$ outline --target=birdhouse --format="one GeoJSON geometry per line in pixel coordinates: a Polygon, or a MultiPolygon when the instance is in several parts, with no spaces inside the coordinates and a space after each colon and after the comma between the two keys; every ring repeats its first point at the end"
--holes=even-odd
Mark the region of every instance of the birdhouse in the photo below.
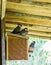
{"type": "Polygon", "coordinates": [[[9,60],[27,60],[28,58],[28,44],[27,40],[28,42],[28,37],[23,36],[15,34],[9,33],[8,33],[6,37],[7,37],[6,40],[6,59],[9,60]]]}

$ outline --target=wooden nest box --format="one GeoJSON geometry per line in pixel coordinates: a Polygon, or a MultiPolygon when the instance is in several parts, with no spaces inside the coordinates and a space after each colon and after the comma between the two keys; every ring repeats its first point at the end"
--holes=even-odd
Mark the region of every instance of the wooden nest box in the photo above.
{"type": "Polygon", "coordinates": [[[8,33],[6,37],[6,42],[7,40],[6,45],[6,59],[9,60],[27,60],[28,58],[28,41],[27,43],[28,39],[28,38],[24,36],[22,36],[15,34],[8,33]]]}

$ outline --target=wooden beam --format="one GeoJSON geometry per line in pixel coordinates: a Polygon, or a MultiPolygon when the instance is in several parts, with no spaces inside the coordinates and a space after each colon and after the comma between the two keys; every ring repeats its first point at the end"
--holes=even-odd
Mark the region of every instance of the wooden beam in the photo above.
{"type": "MultiPolygon", "coordinates": [[[[49,37],[50,36],[39,35],[39,32],[36,36],[36,33],[32,34],[28,34],[27,36],[29,37],[38,38],[49,39],[51,40],[51,36],[49,37]]],[[[12,32],[14,30],[6,29],[6,32],[12,32]]]]}
{"type": "MultiPolygon", "coordinates": [[[[41,27],[37,26],[28,26],[27,24],[27,26],[23,24],[22,25],[22,30],[24,28],[28,28],[29,31],[38,31],[47,32],[51,32],[51,30],[47,28],[44,28],[40,26],[41,27]]],[[[8,28],[13,29],[19,24],[17,24],[5,23],[5,27],[8,28]]]]}
{"type": "Polygon", "coordinates": [[[1,7],[1,0],[0,1],[0,9],[1,7]]]}
{"type": "MultiPolygon", "coordinates": [[[[45,37],[50,37],[51,39],[51,33],[48,33],[36,31],[32,32],[33,31],[29,31],[28,34],[29,35],[33,35],[45,37]]],[[[6,33],[7,31],[12,32],[14,30],[6,29],[6,33]]]]}
{"type": "MultiPolygon", "coordinates": [[[[49,37],[38,36],[34,35],[28,35],[30,34],[26,35],[27,39],[30,37],[37,38],[38,38],[42,39],[40,38],[48,40],[49,38],[51,41],[51,38],[49,37]]],[[[17,34],[14,35],[13,33],[13,36],[17,36],[17,34]]],[[[8,33],[7,31],[6,36],[8,33]]]]}
{"type": "Polygon", "coordinates": [[[19,3],[7,2],[7,8],[6,6],[7,10],[7,11],[18,12],[20,12],[30,14],[43,16],[47,16],[51,17],[51,8],[47,7],[44,7],[35,5],[31,5],[27,4],[19,3]]]}
{"type": "Polygon", "coordinates": [[[10,30],[12,29],[5,29],[5,32],[12,32],[13,30],[14,29],[10,30]]]}
{"type": "Polygon", "coordinates": [[[51,38],[50,37],[46,37],[34,35],[28,35],[28,37],[37,38],[42,39],[46,39],[46,40],[50,39],[51,41],[51,38]]]}
{"type": "Polygon", "coordinates": [[[9,16],[9,15],[5,17],[5,21],[9,21],[13,23],[13,22],[17,22],[30,24],[38,25],[43,26],[47,26],[51,27],[51,20],[46,19],[42,19],[31,17],[19,16],[9,16]]]}
{"type": "Polygon", "coordinates": [[[5,16],[6,6],[6,0],[2,0],[2,4],[0,5],[2,5],[2,9],[1,18],[2,20],[5,16]]]}
{"type": "Polygon", "coordinates": [[[35,35],[39,36],[38,35],[40,36],[51,37],[51,33],[47,34],[49,33],[39,32],[35,31],[33,32],[28,32],[28,34],[35,35]]]}
{"type": "Polygon", "coordinates": [[[40,2],[51,3],[51,0],[31,0],[34,2],[40,2]]]}

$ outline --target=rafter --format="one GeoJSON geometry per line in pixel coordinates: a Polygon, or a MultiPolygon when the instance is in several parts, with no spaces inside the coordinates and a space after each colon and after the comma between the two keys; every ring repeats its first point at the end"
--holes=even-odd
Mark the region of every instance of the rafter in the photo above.
{"type": "Polygon", "coordinates": [[[31,17],[18,16],[9,16],[9,15],[5,17],[5,21],[9,21],[13,23],[13,22],[17,22],[30,24],[39,25],[43,26],[47,26],[51,27],[51,20],[46,19],[42,19],[31,17]]]}

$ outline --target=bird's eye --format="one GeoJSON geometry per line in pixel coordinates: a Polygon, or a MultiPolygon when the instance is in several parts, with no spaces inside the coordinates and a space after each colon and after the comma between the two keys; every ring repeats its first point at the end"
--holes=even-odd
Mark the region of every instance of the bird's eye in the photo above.
{"type": "Polygon", "coordinates": [[[28,56],[31,57],[31,55],[28,56]]]}

